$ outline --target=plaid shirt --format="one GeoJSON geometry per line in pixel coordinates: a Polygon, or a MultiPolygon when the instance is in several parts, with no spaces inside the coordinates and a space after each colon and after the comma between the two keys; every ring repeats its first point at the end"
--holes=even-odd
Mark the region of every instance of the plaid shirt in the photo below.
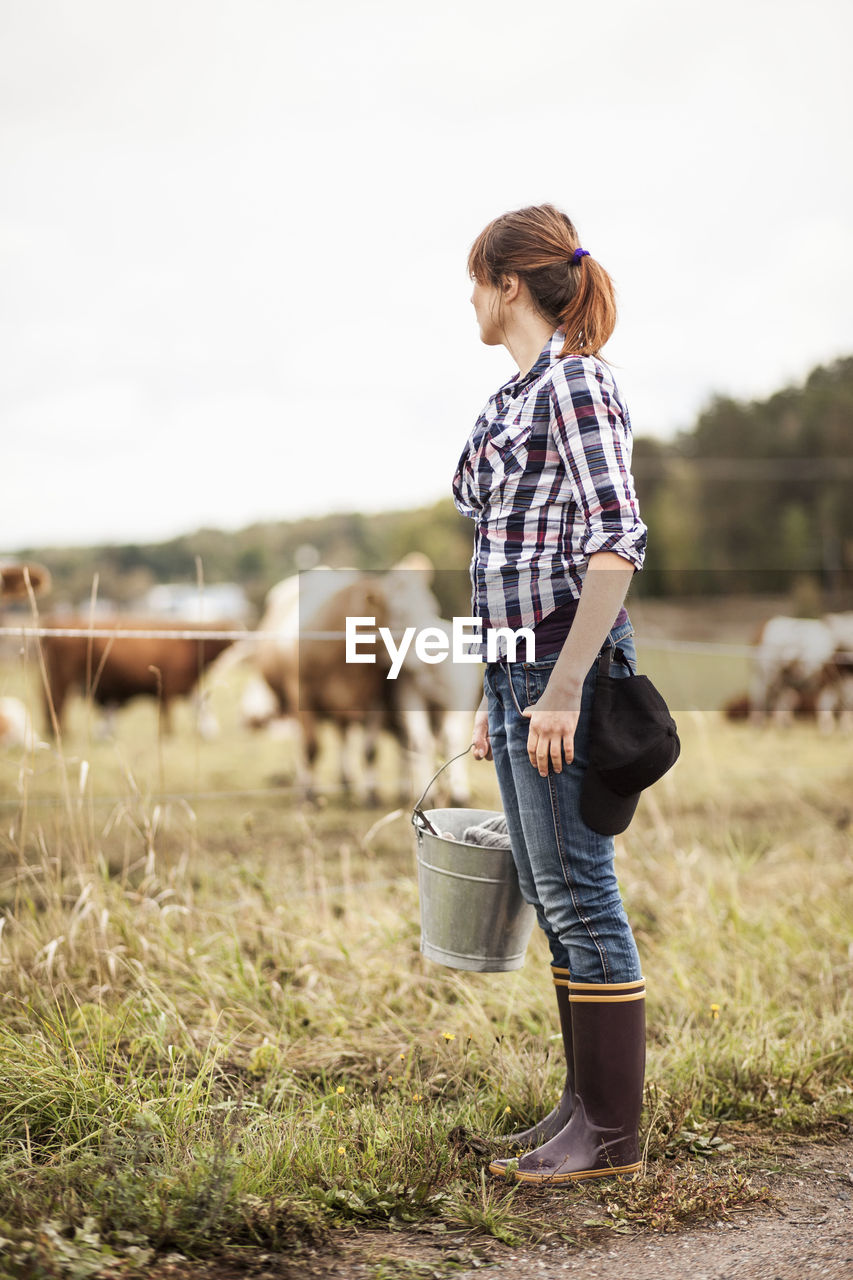
{"type": "MultiPolygon", "coordinates": [[[[580,596],[588,557],[599,551],[613,551],[641,569],[646,545],[646,527],[641,520],[630,470],[632,442],[630,418],[607,365],[594,357],[559,357],[565,334],[557,329],[527,375],[517,374],[497,391],[478,418],[459,461],[453,483],[454,502],[461,513],[477,521],[471,566],[472,612],[488,627],[533,627],[560,606],[580,596]]],[[[501,640],[498,652],[505,655],[507,645],[501,640]]]]}

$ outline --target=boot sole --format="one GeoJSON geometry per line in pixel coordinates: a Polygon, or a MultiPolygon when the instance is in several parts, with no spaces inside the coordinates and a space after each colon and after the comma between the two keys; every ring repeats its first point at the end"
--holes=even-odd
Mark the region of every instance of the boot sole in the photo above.
{"type": "Polygon", "coordinates": [[[523,1182],[555,1185],[563,1183],[600,1178],[620,1176],[637,1172],[641,1169],[641,1161],[627,1166],[617,1167],[609,1167],[597,1170],[588,1170],[562,1174],[558,1173],[551,1174],[529,1173],[518,1170],[509,1170],[501,1165],[489,1164],[489,1172],[506,1177],[509,1172],[515,1180],[523,1182]]]}

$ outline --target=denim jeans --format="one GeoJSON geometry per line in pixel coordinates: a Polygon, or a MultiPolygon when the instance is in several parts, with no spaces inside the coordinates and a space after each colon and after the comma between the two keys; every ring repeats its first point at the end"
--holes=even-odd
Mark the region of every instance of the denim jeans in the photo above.
{"type": "MultiPolygon", "coordinates": [[[[599,659],[595,660],[584,681],[578,725],[574,737],[574,759],[557,774],[549,764],[548,777],[542,778],[527,756],[529,722],[520,712],[540,697],[557,660],[555,656],[540,662],[488,663],[485,674],[491,746],[522,895],[536,910],[538,922],[548,938],[554,966],[569,969],[572,981],[598,983],[632,982],[642,977],[638,953],[620,895],[614,868],[614,839],[592,831],[580,816],[580,792],[588,759],[590,716],[599,659]]],[[[612,629],[602,651],[610,643],[617,644],[635,668],[636,658],[630,620],[612,629]]],[[[630,667],[612,660],[609,674],[615,677],[631,675],[630,667]]]]}

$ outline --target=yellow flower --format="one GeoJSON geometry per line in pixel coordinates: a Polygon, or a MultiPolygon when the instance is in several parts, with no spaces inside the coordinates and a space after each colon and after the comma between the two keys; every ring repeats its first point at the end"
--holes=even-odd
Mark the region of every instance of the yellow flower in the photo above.
{"type": "Polygon", "coordinates": [[[418,1093],[414,1093],[416,1094],[413,1094],[413,1100],[414,1102],[418,1102],[422,1100],[422,1095],[418,1093]]]}
{"type": "Polygon", "coordinates": [[[443,1036],[446,1042],[451,1042],[456,1038],[454,1033],[447,1031],[443,1032],[443,1036]]]}
{"type": "Polygon", "coordinates": [[[387,1078],[388,1082],[393,1082],[394,1076],[389,1074],[387,1078]]]}
{"type": "Polygon", "coordinates": [[[341,1085],[342,1086],[338,1086],[336,1091],[338,1095],[342,1095],[346,1093],[345,1087],[341,1085]]]}
{"type": "Polygon", "coordinates": [[[720,1005],[716,1003],[711,1003],[710,1008],[711,1015],[714,1020],[719,1019],[720,1009],[720,1005]]]}
{"type": "Polygon", "coordinates": [[[401,1052],[399,1056],[400,1060],[405,1060],[406,1054],[405,1052],[401,1052]]]}
{"type": "Polygon", "coordinates": [[[511,1114],[511,1109],[509,1106],[505,1106],[505,1114],[511,1114]]]}
{"type": "Polygon", "coordinates": [[[345,1155],[346,1153],[345,1147],[341,1146],[340,1145],[337,1149],[338,1154],[341,1155],[345,1155]]]}

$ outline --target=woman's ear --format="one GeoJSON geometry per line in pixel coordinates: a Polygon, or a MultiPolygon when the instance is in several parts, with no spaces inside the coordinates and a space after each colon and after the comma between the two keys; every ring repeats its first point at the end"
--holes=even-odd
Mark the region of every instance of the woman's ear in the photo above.
{"type": "Polygon", "coordinates": [[[502,303],[508,303],[512,302],[519,296],[520,288],[520,276],[516,273],[509,273],[501,277],[500,287],[502,303]]]}

